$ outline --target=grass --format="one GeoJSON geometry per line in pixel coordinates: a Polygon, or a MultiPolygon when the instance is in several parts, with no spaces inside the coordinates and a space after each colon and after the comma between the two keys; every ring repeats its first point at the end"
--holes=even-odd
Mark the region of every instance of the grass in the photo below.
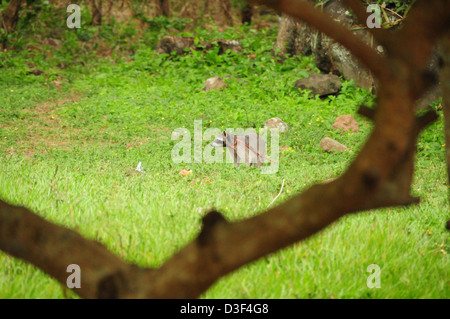
{"type": "MultiPolygon", "coordinates": [[[[259,30],[241,28],[220,34],[199,30],[192,34],[201,39],[219,37],[240,39],[244,48],[242,55],[229,53],[219,56],[214,52],[196,52],[182,57],[159,55],[155,52],[153,30],[141,41],[154,44],[139,47],[132,56],[97,59],[75,56],[73,47],[65,48],[52,58],[35,55],[32,62],[45,73],[41,76],[26,75],[30,68],[24,63],[33,58],[25,51],[1,53],[0,86],[0,198],[12,203],[26,206],[48,220],[78,231],[84,236],[98,240],[127,261],[143,266],[157,267],[198,234],[202,215],[214,207],[232,221],[250,217],[263,211],[279,192],[283,179],[285,188],[274,204],[280,203],[310,186],[342,173],[363,144],[373,125],[355,113],[358,105],[373,103],[374,97],[350,82],[345,82],[339,95],[322,100],[294,89],[294,81],[316,70],[311,57],[289,58],[282,63],[271,56],[270,51],[277,29],[259,30]],[[236,168],[229,164],[173,163],[170,151],[178,141],[170,140],[173,129],[184,127],[193,132],[194,120],[202,120],[203,128],[260,127],[271,117],[281,117],[291,128],[280,136],[280,166],[277,174],[263,175],[257,169],[244,167],[236,168]],[[331,128],[335,118],[343,114],[353,114],[360,125],[360,133],[340,133],[331,128]],[[333,137],[351,148],[346,153],[326,154],[317,146],[324,136],[333,137]],[[204,80],[215,75],[222,76],[229,85],[226,90],[202,92],[204,80]],[[61,59],[72,62],[63,71],[55,66],[61,59]],[[144,175],[134,171],[139,161],[143,163],[144,175]],[[192,175],[180,177],[181,169],[192,170],[192,175]],[[236,78],[244,79],[249,85],[242,85],[236,78]]],[[[418,206],[378,210],[347,216],[307,240],[245,266],[220,280],[201,297],[206,298],[449,298],[449,236],[444,227],[448,214],[447,190],[444,157],[442,119],[421,136],[412,192],[423,199],[418,206]],[[378,264],[381,270],[381,289],[367,288],[367,266],[378,264]]],[[[0,298],[62,298],[75,295],[32,266],[0,252],[0,298]]]]}

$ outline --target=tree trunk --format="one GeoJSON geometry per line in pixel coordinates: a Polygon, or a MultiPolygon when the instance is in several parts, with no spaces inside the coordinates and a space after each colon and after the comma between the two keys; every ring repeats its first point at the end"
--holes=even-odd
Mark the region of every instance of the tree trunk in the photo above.
{"type": "Polygon", "coordinates": [[[231,4],[230,0],[213,0],[209,1],[205,1],[205,11],[212,19],[216,25],[224,27],[233,25],[231,14],[231,4]]]}
{"type": "Polygon", "coordinates": [[[11,0],[5,12],[3,19],[3,26],[6,32],[6,33],[10,33],[14,31],[18,21],[18,16],[20,8],[22,4],[23,0],[11,0]]]}
{"type": "Polygon", "coordinates": [[[186,3],[184,7],[180,10],[179,15],[180,17],[184,17],[192,19],[194,25],[201,21],[206,21],[210,19],[214,24],[222,28],[222,29],[233,25],[233,20],[231,14],[231,4],[230,0],[194,0],[186,3]]]}
{"type": "Polygon", "coordinates": [[[246,23],[250,25],[251,23],[254,10],[254,5],[250,4],[246,4],[243,8],[241,13],[242,17],[241,22],[242,20],[242,24],[246,24],[246,23]]]}
{"type": "MultiPolygon", "coordinates": [[[[276,41],[274,45],[273,51],[278,52],[277,56],[282,56],[286,54],[293,55],[311,55],[311,45],[313,37],[317,35],[317,30],[309,24],[299,20],[299,19],[283,13],[279,24],[279,28],[276,41]]],[[[314,3],[314,0],[308,0],[306,1],[314,3]]]]}
{"type": "Polygon", "coordinates": [[[303,51],[296,46],[297,36],[299,33],[298,29],[301,23],[295,18],[285,14],[282,14],[281,20],[279,24],[279,28],[276,40],[274,46],[273,50],[277,53],[278,56],[282,56],[286,54],[295,55],[300,54],[305,53],[299,51],[303,51]]]}
{"type": "MultiPolygon", "coordinates": [[[[450,186],[450,33],[447,33],[445,37],[440,41],[439,47],[439,51],[441,59],[440,63],[440,80],[441,90],[443,97],[444,128],[445,136],[445,147],[447,167],[448,181],[448,185],[450,186]]],[[[450,192],[448,197],[450,198],[450,192]]]]}
{"type": "Polygon", "coordinates": [[[159,0],[160,8],[161,15],[168,17],[170,17],[170,0],[159,0]]]}
{"type": "Polygon", "coordinates": [[[91,1],[92,11],[92,24],[93,26],[97,26],[102,24],[102,0],[93,0],[91,1]]]}

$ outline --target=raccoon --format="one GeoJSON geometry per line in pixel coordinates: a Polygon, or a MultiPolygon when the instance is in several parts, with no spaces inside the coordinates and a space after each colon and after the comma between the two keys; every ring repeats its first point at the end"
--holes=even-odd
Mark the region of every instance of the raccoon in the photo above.
{"type": "Polygon", "coordinates": [[[226,147],[233,159],[235,166],[239,167],[240,163],[245,163],[249,166],[254,163],[254,167],[258,167],[262,165],[264,161],[265,151],[265,141],[256,133],[251,132],[240,135],[235,135],[225,131],[223,131],[210,145],[213,147],[226,147]]]}

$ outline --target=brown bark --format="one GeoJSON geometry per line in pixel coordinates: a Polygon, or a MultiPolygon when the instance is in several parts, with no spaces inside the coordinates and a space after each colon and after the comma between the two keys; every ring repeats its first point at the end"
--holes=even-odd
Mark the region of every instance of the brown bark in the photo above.
{"type": "MultiPolygon", "coordinates": [[[[448,187],[448,198],[450,201],[450,32],[448,32],[441,40],[439,44],[439,51],[441,59],[442,59],[439,64],[440,68],[440,81],[441,91],[443,95],[443,102],[444,123],[445,145],[445,154],[447,167],[448,187]]],[[[450,231],[450,220],[447,220],[446,225],[446,229],[450,231]]]]}
{"type": "Polygon", "coordinates": [[[443,95],[443,104],[444,122],[445,144],[446,159],[447,167],[448,181],[448,185],[450,185],[450,33],[447,33],[445,37],[440,41],[439,46],[439,51],[441,59],[440,63],[440,79],[441,91],[443,95]]]}
{"type": "Polygon", "coordinates": [[[11,0],[8,5],[3,17],[3,28],[5,29],[6,33],[9,33],[14,31],[18,21],[18,16],[20,8],[22,4],[23,0],[11,0]]]}
{"type": "Polygon", "coordinates": [[[204,21],[209,19],[216,25],[223,28],[233,25],[233,20],[231,14],[231,4],[230,0],[194,0],[186,3],[184,7],[180,11],[179,16],[182,17],[191,18],[196,25],[200,21],[204,21]]]}
{"type": "Polygon", "coordinates": [[[159,0],[160,9],[161,15],[168,17],[170,17],[170,0],[159,0]]]}
{"type": "Polygon", "coordinates": [[[92,14],[92,23],[90,23],[94,26],[97,26],[102,24],[102,0],[91,0],[92,14]]]}
{"type": "Polygon", "coordinates": [[[246,4],[243,8],[241,14],[241,20],[242,24],[244,24],[246,23],[250,25],[251,24],[254,11],[254,6],[251,4],[246,4]]]}
{"type": "MultiPolygon", "coordinates": [[[[279,24],[279,28],[273,50],[274,52],[278,52],[278,56],[282,56],[286,54],[293,55],[307,54],[308,49],[307,44],[312,42],[310,38],[314,36],[318,33],[314,28],[298,19],[287,14],[283,13],[279,24]],[[302,38],[300,40],[300,34],[302,38]]],[[[314,0],[308,0],[309,2],[314,3],[314,0]]]]}
{"type": "MultiPolygon", "coordinates": [[[[361,42],[350,32],[306,2],[299,0],[275,1],[268,0],[259,2],[302,19],[341,43],[364,63],[380,80],[379,94],[376,109],[361,108],[360,113],[375,121],[374,130],[356,158],[343,175],[332,182],[316,185],[276,207],[246,220],[230,223],[218,212],[210,212],[203,219],[203,227],[197,238],[185,246],[158,269],[145,269],[126,264],[97,243],[85,239],[72,231],[51,224],[27,210],[0,203],[0,249],[14,256],[27,260],[64,283],[67,277],[66,268],[68,264],[78,264],[87,276],[82,283],[82,288],[76,291],[80,296],[90,298],[102,297],[167,298],[196,298],[212,285],[217,279],[250,262],[309,237],[346,214],[377,208],[417,203],[418,199],[410,196],[410,188],[414,167],[414,159],[417,137],[420,131],[437,118],[437,114],[432,111],[420,117],[416,118],[414,101],[425,92],[428,85],[425,70],[428,56],[439,38],[449,27],[447,23],[450,19],[450,3],[439,0],[418,0],[409,15],[409,19],[402,28],[385,36],[384,30],[375,31],[376,37],[386,45],[387,55],[380,57],[368,46],[361,42]]],[[[362,3],[349,1],[352,9],[362,14],[362,3]]]]}
{"type": "Polygon", "coordinates": [[[112,254],[102,245],[96,242],[85,239],[75,232],[68,229],[48,222],[24,208],[12,206],[0,201],[0,249],[8,253],[31,263],[44,270],[65,285],[69,273],[66,272],[68,264],[78,264],[82,270],[81,283],[81,288],[76,292],[81,296],[89,298],[102,297],[115,297],[114,291],[115,287],[126,284],[121,282],[119,278],[125,278],[138,271],[137,267],[127,264],[112,254]]]}
{"type": "Polygon", "coordinates": [[[276,40],[274,46],[274,51],[278,53],[279,56],[282,56],[286,54],[295,55],[299,54],[303,54],[303,49],[300,53],[295,44],[298,32],[299,24],[299,20],[286,14],[283,14],[279,25],[279,29],[276,40]]]}
{"type": "Polygon", "coordinates": [[[233,25],[231,14],[231,4],[230,0],[210,0],[204,2],[204,14],[211,18],[216,25],[221,26],[229,26],[233,25]]]}

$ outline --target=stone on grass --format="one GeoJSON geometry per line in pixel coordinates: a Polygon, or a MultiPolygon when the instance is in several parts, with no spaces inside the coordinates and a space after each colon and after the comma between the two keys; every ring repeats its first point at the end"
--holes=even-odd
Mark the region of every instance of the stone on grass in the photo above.
{"type": "Polygon", "coordinates": [[[333,125],[331,126],[335,129],[343,129],[343,132],[348,132],[346,131],[350,130],[354,132],[359,132],[359,126],[357,122],[352,115],[342,115],[337,117],[333,125]]]}
{"type": "Polygon", "coordinates": [[[329,152],[340,151],[344,151],[348,149],[348,147],[342,144],[335,140],[328,137],[326,137],[322,139],[319,145],[324,151],[329,152]]]}
{"type": "Polygon", "coordinates": [[[295,88],[303,90],[311,90],[312,94],[321,96],[333,94],[338,93],[342,85],[339,77],[333,74],[324,74],[312,73],[308,78],[300,79],[295,82],[295,88]]]}
{"type": "Polygon", "coordinates": [[[158,42],[157,47],[157,52],[160,54],[164,53],[169,54],[175,52],[179,55],[183,54],[190,50],[195,48],[194,42],[194,38],[192,37],[169,36],[165,36],[158,42]]]}
{"type": "Polygon", "coordinates": [[[228,49],[231,52],[237,53],[241,53],[243,49],[241,44],[239,41],[235,40],[219,39],[215,39],[214,41],[213,39],[211,44],[205,45],[205,47],[207,50],[213,47],[214,43],[216,43],[219,47],[218,55],[225,53],[228,49]]]}
{"type": "Polygon", "coordinates": [[[221,77],[216,76],[206,80],[204,83],[205,86],[203,90],[206,91],[210,91],[214,89],[219,89],[226,88],[227,86],[227,84],[223,81],[221,77]]]}
{"type": "Polygon", "coordinates": [[[278,117],[276,118],[272,118],[266,121],[265,124],[264,128],[268,128],[269,129],[274,128],[278,128],[279,130],[279,132],[284,132],[288,130],[289,128],[289,126],[279,118],[278,117]]]}

